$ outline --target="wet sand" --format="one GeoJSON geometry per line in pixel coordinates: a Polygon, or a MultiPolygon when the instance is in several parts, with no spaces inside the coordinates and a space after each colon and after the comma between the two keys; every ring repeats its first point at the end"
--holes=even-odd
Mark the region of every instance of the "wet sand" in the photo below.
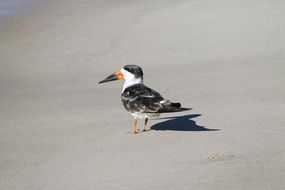
{"type": "Polygon", "coordinates": [[[22,17],[15,19],[6,31],[0,33],[0,183],[2,190],[71,189],[178,189],[216,190],[231,189],[285,189],[285,163],[284,130],[285,117],[285,36],[285,4],[282,0],[269,1],[225,1],[221,0],[193,1],[108,1],[64,0],[59,2],[51,1],[44,6],[22,17]],[[194,108],[189,112],[161,115],[169,118],[150,120],[151,130],[134,136],[130,135],[131,115],[126,112],[121,104],[120,97],[123,83],[120,81],[99,85],[98,81],[127,64],[138,64],[145,70],[145,84],[160,92],[164,97],[174,101],[180,101],[184,106],[194,108]]]}

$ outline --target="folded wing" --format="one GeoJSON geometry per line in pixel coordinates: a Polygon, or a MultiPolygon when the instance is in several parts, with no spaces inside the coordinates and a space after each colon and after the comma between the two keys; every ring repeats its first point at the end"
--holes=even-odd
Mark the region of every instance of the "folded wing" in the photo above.
{"type": "Polygon", "coordinates": [[[148,87],[143,84],[136,84],[125,89],[121,96],[122,102],[126,110],[131,112],[144,113],[159,113],[170,112],[185,111],[185,108],[181,108],[181,104],[179,103],[173,103],[168,100],[164,100],[164,98],[157,92],[148,87]]]}

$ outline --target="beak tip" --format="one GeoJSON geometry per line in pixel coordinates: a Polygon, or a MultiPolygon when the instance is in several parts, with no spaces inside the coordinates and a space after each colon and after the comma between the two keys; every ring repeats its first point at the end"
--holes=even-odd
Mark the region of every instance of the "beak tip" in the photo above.
{"type": "Polygon", "coordinates": [[[104,83],[117,80],[122,80],[122,74],[120,73],[114,73],[112,74],[103,80],[98,82],[98,84],[104,83]]]}

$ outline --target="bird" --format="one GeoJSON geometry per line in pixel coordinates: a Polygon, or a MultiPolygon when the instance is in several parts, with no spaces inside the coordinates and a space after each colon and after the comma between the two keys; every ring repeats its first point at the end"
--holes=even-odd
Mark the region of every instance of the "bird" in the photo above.
{"type": "Polygon", "coordinates": [[[149,118],[159,117],[161,113],[177,112],[190,110],[192,108],[182,108],[180,103],[174,103],[168,100],[163,98],[160,93],[159,93],[145,85],[143,81],[143,71],[141,67],[137,65],[126,65],[119,70],[118,70],[107,77],[103,80],[98,83],[100,84],[117,80],[125,80],[122,91],[121,96],[121,100],[124,107],[128,112],[130,112],[133,117],[133,122],[131,130],[131,134],[137,134],[137,127],[138,119],[144,119],[144,127],[142,131],[146,131],[147,125],[149,118]]]}

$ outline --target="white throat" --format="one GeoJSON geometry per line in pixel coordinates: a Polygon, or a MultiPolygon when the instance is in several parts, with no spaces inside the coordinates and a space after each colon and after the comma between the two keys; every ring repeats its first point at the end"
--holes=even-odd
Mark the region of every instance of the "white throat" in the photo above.
{"type": "Polygon", "coordinates": [[[135,78],[135,76],[131,73],[122,68],[121,71],[123,73],[125,80],[122,92],[124,92],[125,89],[133,85],[138,84],[143,84],[143,79],[139,77],[140,78],[135,78]]]}
{"type": "Polygon", "coordinates": [[[137,79],[129,80],[125,80],[125,81],[122,92],[127,88],[133,85],[138,84],[143,84],[143,80],[140,78],[135,78],[137,79]]]}

